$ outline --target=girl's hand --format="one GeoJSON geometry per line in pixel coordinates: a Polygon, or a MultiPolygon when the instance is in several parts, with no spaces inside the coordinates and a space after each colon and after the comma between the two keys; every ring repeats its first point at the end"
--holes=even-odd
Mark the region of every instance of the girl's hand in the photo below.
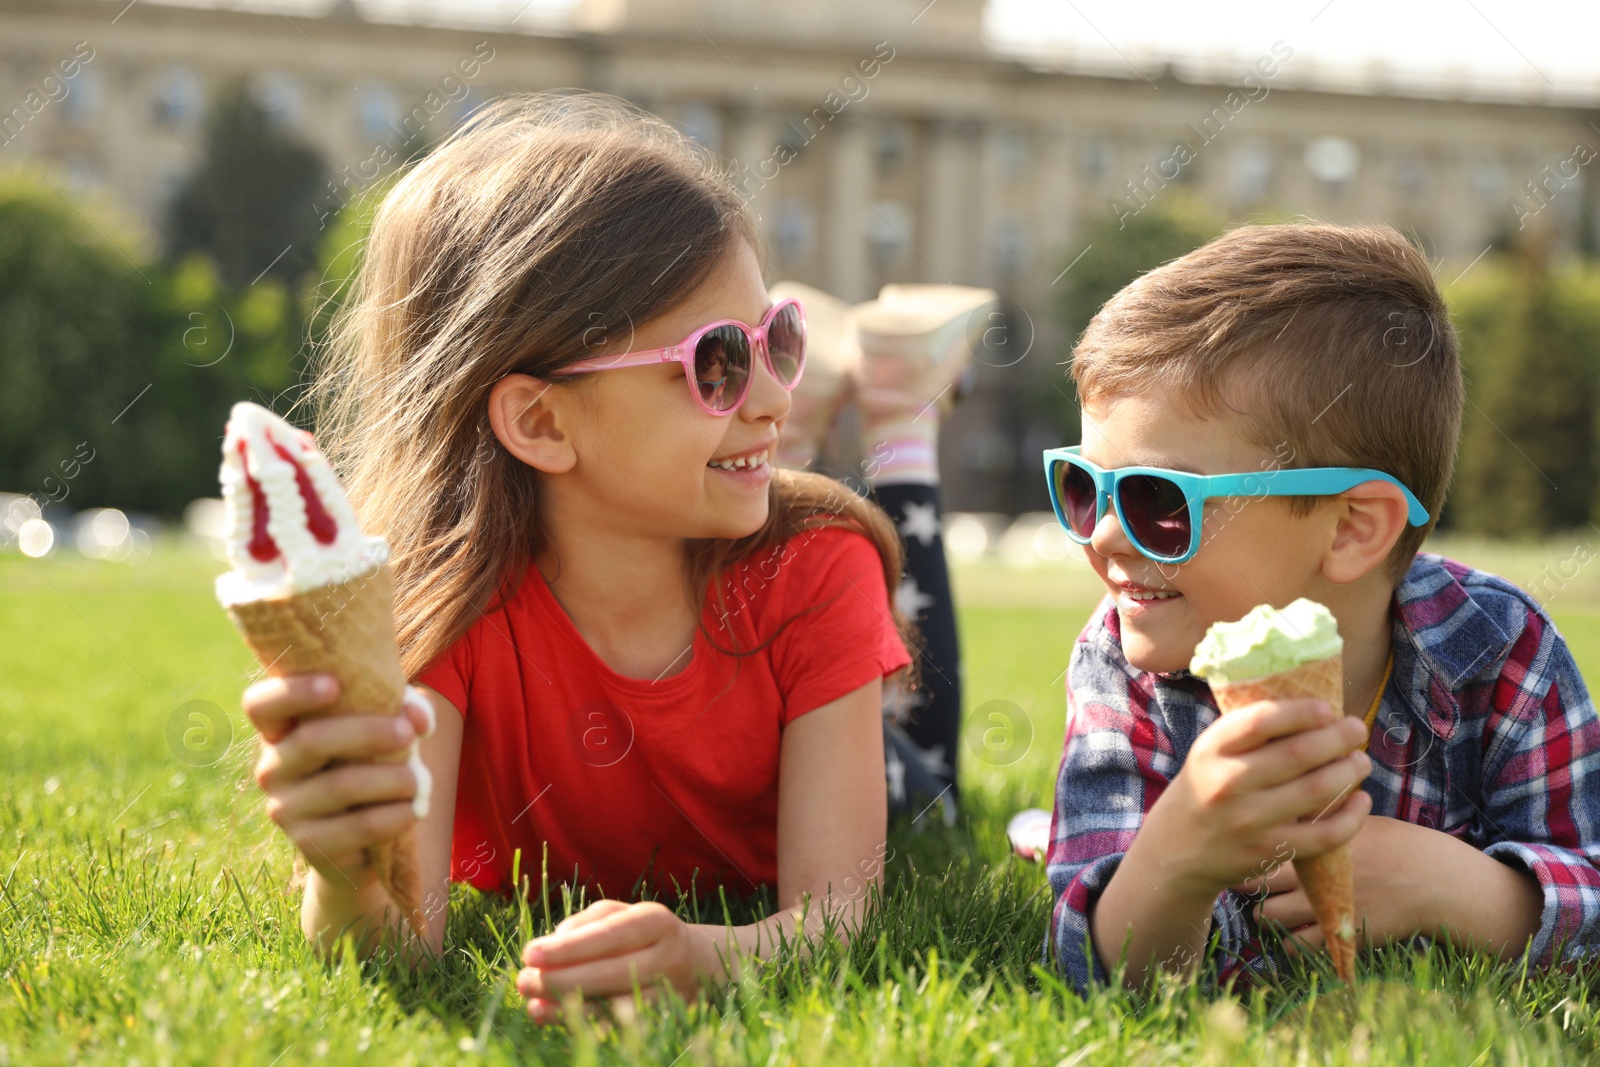
{"type": "Polygon", "coordinates": [[[329,674],[305,674],[262,678],[243,693],[243,708],[261,736],[261,751],[255,770],[256,783],[267,795],[267,813],[329,884],[359,890],[374,882],[376,875],[364,855],[366,847],[391,838],[417,820],[411,801],[417,790],[416,778],[404,763],[373,763],[373,758],[405,749],[419,733],[426,735],[433,725],[428,715],[407,700],[405,717],[384,714],[317,717],[337,698],[338,680],[329,674]]]}
{"type": "Polygon", "coordinates": [[[558,1022],[561,1017],[560,1000],[572,992],[591,1000],[630,1001],[636,982],[646,1000],[653,999],[660,986],[672,986],[681,996],[691,997],[706,979],[721,970],[715,947],[705,935],[656,902],[629,904],[603,899],[563,921],[551,934],[531,940],[525,948],[516,988],[528,999],[527,1012],[538,1023],[558,1022]]]}

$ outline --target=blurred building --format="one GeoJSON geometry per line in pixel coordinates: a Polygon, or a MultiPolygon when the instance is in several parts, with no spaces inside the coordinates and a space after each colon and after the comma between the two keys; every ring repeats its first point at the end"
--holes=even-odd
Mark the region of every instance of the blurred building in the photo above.
{"type": "Polygon", "coordinates": [[[1594,246],[1596,194],[1584,167],[1600,145],[1595,100],[1487,98],[1481,91],[1396,96],[1378,68],[1366,87],[1329,86],[1289,40],[1244,63],[1116,73],[997,53],[984,42],[982,0],[811,0],[582,0],[555,19],[522,0],[440,3],[421,0],[227,0],[0,0],[0,165],[39,156],[61,165],[75,187],[103,188],[155,233],[173,194],[198,157],[205,103],[228,80],[245,79],[271,114],[321,150],[338,177],[308,210],[322,216],[393,167],[391,149],[421,129],[441,135],[483,101],[507,89],[581,86],[614,92],[654,109],[738,164],[768,235],[770,278],[791,277],[858,301],[889,281],[950,281],[999,289],[1012,316],[1011,350],[981,371],[978,391],[957,409],[941,447],[951,508],[1017,512],[1042,506],[1037,450],[1060,441],[1058,428],[1031,422],[1022,394],[1060,376],[1071,338],[1054,311],[1055,282],[1085,249],[1085,224],[1139,210],[1177,187],[1191,188],[1235,219],[1304,215],[1332,221],[1385,220],[1412,231],[1437,260],[1464,265],[1531,217],[1553,229],[1558,250],[1594,246]]]}

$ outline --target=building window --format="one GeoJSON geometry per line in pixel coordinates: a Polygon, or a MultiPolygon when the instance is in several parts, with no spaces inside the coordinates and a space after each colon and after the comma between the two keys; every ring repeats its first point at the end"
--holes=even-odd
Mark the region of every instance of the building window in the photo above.
{"type": "Polygon", "coordinates": [[[1013,279],[1020,273],[1027,259],[1028,247],[1027,229],[1022,222],[1011,217],[998,222],[992,239],[995,270],[1002,278],[1013,279]]]}
{"type": "Polygon", "coordinates": [[[869,244],[874,265],[880,274],[888,274],[900,263],[911,242],[911,236],[914,223],[912,213],[906,205],[897,201],[879,201],[874,203],[868,227],[869,244]]]}
{"type": "Polygon", "coordinates": [[[1253,201],[1267,196],[1273,177],[1273,154],[1270,144],[1261,140],[1246,140],[1235,145],[1229,155],[1230,190],[1236,201],[1253,201]]]}
{"type": "Polygon", "coordinates": [[[398,96],[388,84],[375,83],[361,86],[357,93],[357,116],[361,131],[366,137],[390,139],[398,135],[400,118],[402,110],[398,96]]]}
{"type": "Polygon", "coordinates": [[[1429,169],[1425,160],[1415,153],[1404,153],[1395,161],[1394,180],[1397,191],[1405,198],[1414,200],[1422,197],[1428,190],[1430,183],[1429,169]]]}
{"type": "Polygon", "coordinates": [[[268,72],[258,79],[253,88],[253,95],[256,102],[266,113],[269,121],[281,127],[297,127],[303,122],[305,110],[305,92],[299,80],[290,74],[279,72],[268,72]]]}
{"type": "Polygon", "coordinates": [[[103,82],[99,68],[80,67],[74,76],[63,81],[69,91],[62,101],[63,112],[67,120],[74,124],[83,124],[92,119],[100,110],[103,82]]]}
{"type": "Polygon", "coordinates": [[[1025,178],[1030,170],[1032,161],[1032,148],[1028,132],[1024,129],[1016,127],[1004,127],[996,133],[996,150],[1000,172],[1006,181],[1015,183],[1025,178]]]}
{"type": "Polygon", "coordinates": [[[805,123],[808,116],[803,113],[788,113],[777,129],[774,144],[774,150],[781,148],[786,149],[791,153],[798,153],[807,145],[814,134],[808,133],[805,123]]]}
{"type": "Polygon", "coordinates": [[[722,140],[722,126],[721,117],[717,110],[704,102],[690,101],[681,105],[676,125],[687,136],[714,152],[720,151],[722,140]]]}
{"type": "Polygon", "coordinates": [[[876,142],[876,164],[881,175],[888,175],[895,171],[909,159],[912,151],[910,133],[906,123],[899,120],[888,120],[881,125],[876,142]]]}
{"type": "Polygon", "coordinates": [[[72,153],[63,160],[68,188],[76,192],[84,192],[92,190],[100,186],[102,182],[102,176],[98,166],[82,154],[72,153]]]}
{"type": "Polygon", "coordinates": [[[1080,166],[1085,177],[1092,182],[1100,183],[1111,170],[1113,159],[1112,147],[1106,139],[1097,137],[1087,140],[1082,144],[1080,154],[1080,166]]]}
{"type": "Polygon", "coordinates": [[[201,109],[202,95],[199,79],[191,69],[184,67],[169,67],[158,74],[153,103],[153,116],[159,124],[177,127],[189,124],[197,118],[201,109]]]}
{"type": "Polygon", "coordinates": [[[1506,167],[1500,159],[1490,156],[1480,156],[1471,162],[1469,169],[1469,182],[1474,192],[1482,202],[1499,205],[1501,200],[1506,196],[1509,183],[1506,167]]]}
{"type": "Polygon", "coordinates": [[[778,201],[770,234],[779,264],[791,265],[802,261],[809,257],[814,243],[814,214],[806,201],[790,196],[778,201]]]}
{"type": "Polygon", "coordinates": [[[1304,158],[1308,170],[1320,181],[1334,185],[1343,184],[1353,179],[1359,169],[1360,153],[1356,145],[1346,137],[1329,136],[1315,139],[1307,145],[1304,158]]]}

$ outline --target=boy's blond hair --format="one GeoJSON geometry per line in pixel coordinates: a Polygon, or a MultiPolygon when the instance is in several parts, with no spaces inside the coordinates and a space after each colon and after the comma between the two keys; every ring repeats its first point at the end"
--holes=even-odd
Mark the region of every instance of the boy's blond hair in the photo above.
{"type": "MultiPolygon", "coordinates": [[[[1162,388],[1204,417],[1240,417],[1247,438],[1287,460],[1288,467],[1351,466],[1385,470],[1410,488],[1430,513],[1423,527],[1405,527],[1387,563],[1391,579],[1398,581],[1437,520],[1450,480],[1460,433],[1464,393],[1457,338],[1427,259],[1392,227],[1377,225],[1280,224],[1243,226],[1136,279],[1110,299],[1091,320],[1074,349],[1071,371],[1084,404],[1162,388]]],[[[1297,515],[1313,511],[1320,498],[1290,498],[1297,515]]]]}

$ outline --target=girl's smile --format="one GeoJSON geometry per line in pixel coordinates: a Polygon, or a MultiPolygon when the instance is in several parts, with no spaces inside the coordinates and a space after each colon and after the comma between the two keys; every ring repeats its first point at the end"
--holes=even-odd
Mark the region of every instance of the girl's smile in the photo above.
{"type": "Polygon", "coordinates": [[[707,463],[707,467],[720,471],[745,475],[744,481],[754,484],[758,475],[760,484],[764,484],[772,476],[769,461],[776,447],[775,435],[771,440],[741,452],[715,457],[707,463]]]}

